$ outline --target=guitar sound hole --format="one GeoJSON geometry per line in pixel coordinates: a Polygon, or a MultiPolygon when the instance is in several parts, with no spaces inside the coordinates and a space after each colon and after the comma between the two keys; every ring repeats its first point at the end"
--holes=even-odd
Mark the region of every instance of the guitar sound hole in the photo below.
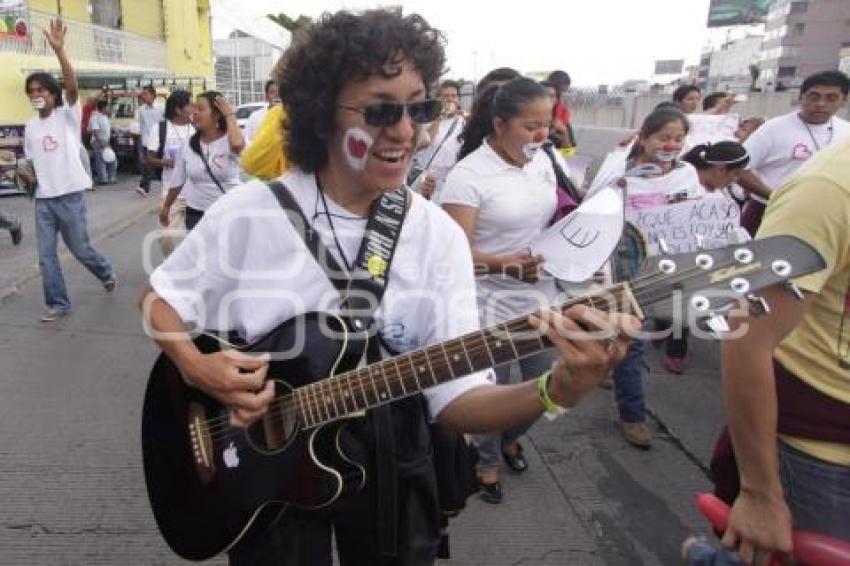
{"type": "Polygon", "coordinates": [[[299,424],[298,419],[298,409],[295,400],[286,384],[276,381],[275,399],[271,402],[265,415],[248,429],[247,436],[250,443],[255,449],[261,452],[277,452],[285,448],[297,432],[299,424]]]}

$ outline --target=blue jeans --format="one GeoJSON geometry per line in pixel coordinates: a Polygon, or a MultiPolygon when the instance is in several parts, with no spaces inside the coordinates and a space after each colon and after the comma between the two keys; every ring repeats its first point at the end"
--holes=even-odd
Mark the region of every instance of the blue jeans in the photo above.
{"type": "Polygon", "coordinates": [[[786,499],[791,511],[795,529],[815,532],[845,540],[850,542],[850,467],[827,462],[800,451],[781,441],[779,441],[780,474],[786,499]]]}
{"type": "Polygon", "coordinates": [[[68,311],[71,307],[57,251],[57,234],[61,233],[64,242],[74,256],[94,275],[103,283],[113,277],[113,269],[106,259],[91,246],[89,239],[86,218],[86,208],[83,191],[52,198],[36,198],[36,233],[39,257],[39,264],[42,277],[45,302],[48,307],[68,311]]]}
{"type": "Polygon", "coordinates": [[[642,385],[644,368],[644,354],[645,344],[643,340],[635,339],[631,343],[625,357],[614,369],[613,377],[615,397],[621,420],[628,423],[645,422],[644,394],[642,385]]]}
{"type": "MultiPolygon", "coordinates": [[[[478,469],[485,469],[498,468],[500,459],[502,444],[510,444],[515,441],[531,427],[535,420],[521,424],[499,433],[476,435],[474,440],[479,452],[478,469]]],[[[554,350],[550,349],[512,363],[508,363],[494,368],[497,383],[501,385],[510,382],[511,369],[518,364],[522,381],[536,379],[544,372],[551,369],[556,355],[554,350]]]]}
{"type": "Polygon", "coordinates": [[[110,163],[107,163],[103,158],[101,149],[92,149],[92,157],[94,168],[95,182],[100,184],[116,182],[117,170],[118,163],[117,160],[110,163]]]}
{"type": "Polygon", "coordinates": [[[13,216],[7,214],[0,208],[0,229],[10,229],[18,225],[18,220],[13,216]]]}

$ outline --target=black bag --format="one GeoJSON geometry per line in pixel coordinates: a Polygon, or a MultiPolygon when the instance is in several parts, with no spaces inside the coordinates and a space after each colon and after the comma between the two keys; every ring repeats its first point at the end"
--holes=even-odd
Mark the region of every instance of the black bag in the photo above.
{"type": "MultiPolygon", "coordinates": [[[[164,149],[166,141],[167,125],[166,120],[162,120],[158,123],[159,133],[159,142],[156,154],[157,158],[161,160],[164,154],[164,149]]],[[[151,179],[161,181],[162,179],[162,167],[157,167],[149,166],[151,169],[151,179]]],[[[168,186],[163,189],[167,191],[168,186]]]]}

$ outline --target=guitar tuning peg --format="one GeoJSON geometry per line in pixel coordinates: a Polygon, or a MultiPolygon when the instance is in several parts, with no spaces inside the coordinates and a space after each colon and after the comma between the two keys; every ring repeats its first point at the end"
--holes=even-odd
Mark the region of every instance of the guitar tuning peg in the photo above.
{"type": "Polygon", "coordinates": [[[727,319],[722,315],[716,314],[712,314],[706,323],[708,327],[717,337],[722,339],[722,334],[730,331],[727,319]]]}
{"type": "Polygon", "coordinates": [[[658,238],[657,242],[658,246],[659,249],[662,255],[669,255],[670,251],[669,247],[665,240],[662,238],[658,238]]]}
{"type": "Polygon", "coordinates": [[[695,237],[696,247],[699,251],[705,249],[705,238],[702,234],[697,234],[695,237]]]}
{"type": "Polygon", "coordinates": [[[797,300],[802,301],[806,298],[803,293],[797,285],[791,281],[786,281],[785,284],[786,289],[794,295],[797,300]]]}
{"type": "Polygon", "coordinates": [[[771,309],[768,303],[763,297],[753,294],[748,294],[746,298],[750,305],[750,310],[754,316],[759,316],[770,313],[771,309]]]}

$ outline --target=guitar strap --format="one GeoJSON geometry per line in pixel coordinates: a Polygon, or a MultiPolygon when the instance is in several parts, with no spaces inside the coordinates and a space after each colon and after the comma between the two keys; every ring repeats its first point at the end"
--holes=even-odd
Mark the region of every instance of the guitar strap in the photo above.
{"type": "MultiPolygon", "coordinates": [[[[359,332],[366,332],[368,336],[366,357],[369,364],[381,359],[378,334],[373,318],[387,286],[389,271],[407,210],[408,190],[403,187],[398,190],[385,193],[373,202],[357,258],[350,273],[343,270],[312,227],[287,187],[279,181],[272,181],[268,185],[308,249],[342,297],[341,315],[359,332]]],[[[382,554],[395,557],[397,538],[397,504],[396,457],[391,406],[385,405],[370,411],[376,452],[379,543],[382,554]]]]}

